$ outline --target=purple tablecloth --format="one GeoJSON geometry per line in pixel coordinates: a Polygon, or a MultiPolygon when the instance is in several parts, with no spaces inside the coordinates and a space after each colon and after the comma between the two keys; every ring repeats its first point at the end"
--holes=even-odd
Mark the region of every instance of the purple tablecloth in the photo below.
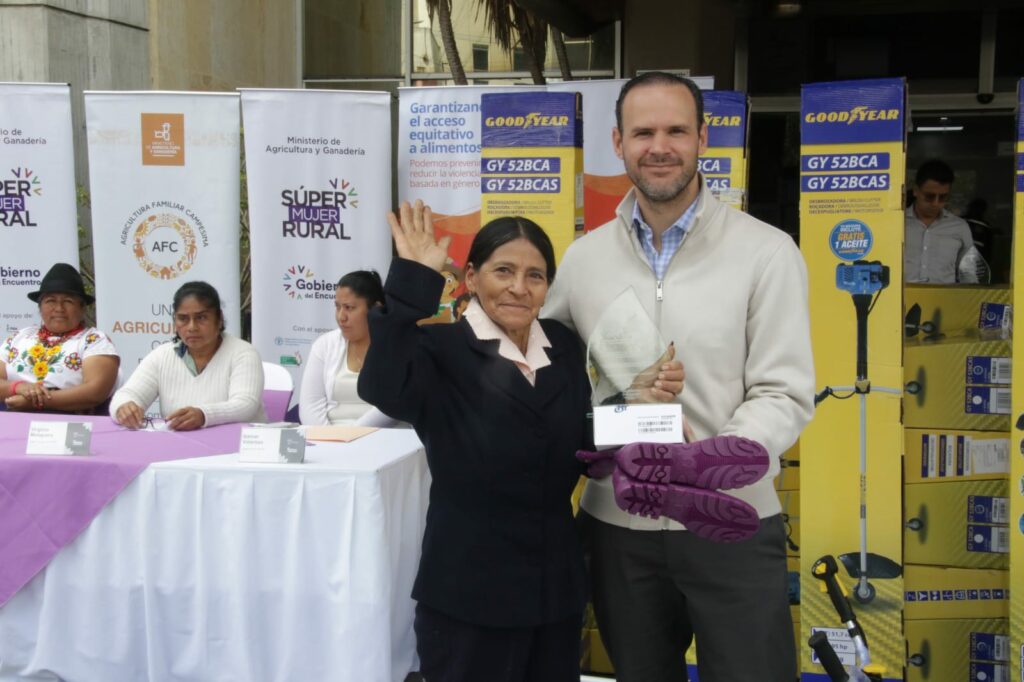
{"type": "Polygon", "coordinates": [[[242,424],[226,425],[184,433],[124,430],[106,417],[77,417],[1,412],[0,417],[0,607],[49,562],[57,552],[81,533],[98,513],[148,465],[153,462],[237,452],[242,424]],[[90,456],[25,456],[28,428],[32,420],[66,421],[70,420],[93,422],[90,456]]]}

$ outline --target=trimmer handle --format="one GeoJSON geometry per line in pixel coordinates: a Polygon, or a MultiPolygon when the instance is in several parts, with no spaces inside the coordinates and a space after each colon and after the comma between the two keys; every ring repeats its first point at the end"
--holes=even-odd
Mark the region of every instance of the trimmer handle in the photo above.
{"type": "Polygon", "coordinates": [[[812,575],[816,578],[823,581],[831,601],[842,622],[847,623],[855,621],[855,616],[844,592],[836,577],[838,572],[838,568],[835,558],[830,555],[825,555],[816,561],[811,568],[812,575]]]}
{"type": "Polygon", "coordinates": [[[808,641],[808,645],[814,650],[819,662],[823,667],[831,682],[847,682],[850,678],[824,633],[819,631],[812,634],[808,641]]]}

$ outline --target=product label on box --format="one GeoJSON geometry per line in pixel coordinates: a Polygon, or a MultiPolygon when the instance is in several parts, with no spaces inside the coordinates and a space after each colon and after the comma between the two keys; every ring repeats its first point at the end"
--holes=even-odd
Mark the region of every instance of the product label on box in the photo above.
{"type": "Polygon", "coordinates": [[[994,330],[1009,331],[1012,324],[1012,305],[988,302],[983,302],[981,306],[979,320],[979,329],[984,330],[994,330]]]}
{"type": "Polygon", "coordinates": [[[971,662],[969,682],[1010,682],[1009,669],[1007,665],[988,663],[981,663],[971,662]]]}
{"type": "MultiPolygon", "coordinates": [[[[856,664],[856,651],[855,646],[847,630],[842,628],[811,627],[811,633],[821,632],[825,633],[829,643],[837,655],[841,663],[845,666],[851,666],[856,664]]],[[[815,653],[812,653],[812,662],[820,663],[815,653]]]]}
{"type": "Polygon", "coordinates": [[[1009,439],[986,439],[982,440],[974,440],[970,449],[973,469],[975,474],[1002,473],[1009,473],[1009,439]]]}
{"type": "Polygon", "coordinates": [[[987,601],[1008,599],[1008,590],[994,590],[987,588],[982,589],[976,588],[955,588],[944,590],[907,590],[904,594],[904,602],[920,602],[965,601],[987,601]]]}
{"type": "Polygon", "coordinates": [[[991,633],[971,632],[970,637],[970,661],[984,661],[1009,662],[1009,636],[991,633]]]}
{"type": "Polygon", "coordinates": [[[999,553],[1009,553],[1009,534],[1008,527],[1002,526],[985,526],[968,524],[966,529],[967,541],[967,551],[972,552],[999,553]]]}
{"type": "Polygon", "coordinates": [[[1009,439],[1003,438],[976,439],[971,436],[947,434],[922,434],[921,439],[921,478],[963,477],[978,474],[996,474],[1009,472],[1009,439]]]}
{"type": "Polygon", "coordinates": [[[969,495],[967,501],[967,519],[969,523],[1004,524],[1009,524],[1009,501],[1007,497],[1002,497],[975,495],[969,495]]]}
{"type": "Polygon", "coordinates": [[[1009,384],[1011,380],[1011,362],[1009,357],[983,356],[966,356],[966,384],[1009,384]]]}
{"type": "Polygon", "coordinates": [[[1011,392],[1009,388],[1002,388],[979,386],[967,386],[965,390],[965,413],[974,414],[1011,414],[1011,392]]]}

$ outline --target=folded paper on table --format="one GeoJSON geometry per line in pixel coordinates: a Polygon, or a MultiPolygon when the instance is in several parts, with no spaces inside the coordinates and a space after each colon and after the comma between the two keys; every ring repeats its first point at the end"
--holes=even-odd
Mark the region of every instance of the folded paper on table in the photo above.
{"type": "Polygon", "coordinates": [[[306,440],[317,441],[343,442],[346,443],[351,442],[378,430],[374,427],[352,426],[311,426],[306,428],[305,433],[306,440]]]}

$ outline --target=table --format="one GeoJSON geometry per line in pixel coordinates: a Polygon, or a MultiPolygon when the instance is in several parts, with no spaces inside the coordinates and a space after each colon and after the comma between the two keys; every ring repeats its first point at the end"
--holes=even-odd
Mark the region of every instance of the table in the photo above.
{"type": "Polygon", "coordinates": [[[226,680],[317,680],[401,682],[417,665],[412,624],[414,604],[409,595],[417,568],[430,480],[421,446],[412,430],[382,430],[350,444],[316,443],[309,447],[304,465],[245,465],[233,454],[152,463],[102,510],[87,528],[0,609],[0,680],[226,680]]]}

